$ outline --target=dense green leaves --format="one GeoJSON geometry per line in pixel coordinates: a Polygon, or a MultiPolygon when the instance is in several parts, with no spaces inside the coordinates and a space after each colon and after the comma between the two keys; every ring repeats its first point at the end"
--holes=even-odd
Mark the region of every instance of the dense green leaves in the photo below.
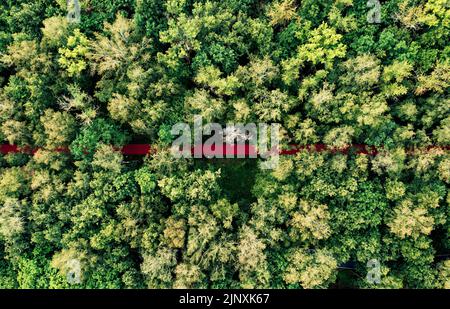
{"type": "Polygon", "coordinates": [[[450,219],[450,159],[448,149],[450,138],[450,30],[450,8],[445,0],[393,0],[381,2],[381,23],[368,23],[367,0],[281,0],[265,1],[243,0],[99,0],[81,1],[81,23],[67,21],[67,1],[0,1],[0,140],[4,143],[40,149],[31,154],[13,153],[0,157],[0,288],[320,288],[345,286],[367,288],[450,288],[450,219]],[[175,159],[169,151],[172,124],[192,121],[194,115],[202,115],[204,121],[222,123],[281,123],[282,143],[308,146],[294,156],[283,156],[275,170],[261,170],[256,159],[175,159]],[[154,152],[143,158],[123,155],[119,150],[125,143],[150,143],[154,152]],[[376,284],[365,279],[372,259],[380,262],[381,283],[376,284]],[[347,147],[351,144],[377,146],[377,152],[361,153],[347,147]],[[311,144],[327,144],[329,151],[314,151],[311,144]],[[348,265],[354,270],[350,281],[342,270],[348,265]]]}

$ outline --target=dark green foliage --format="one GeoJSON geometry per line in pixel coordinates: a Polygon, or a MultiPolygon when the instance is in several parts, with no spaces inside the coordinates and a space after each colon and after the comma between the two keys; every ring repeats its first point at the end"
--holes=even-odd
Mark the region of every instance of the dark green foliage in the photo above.
{"type": "Polygon", "coordinates": [[[80,133],[72,143],[70,150],[76,159],[88,158],[92,157],[97,147],[101,143],[106,144],[110,144],[116,147],[124,146],[127,136],[121,131],[110,121],[104,119],[98,118],[88,125],[81,129],[80,133]]]}
{"type": "Polygon", "coordinates": [[[68,23],[66,1],[0,1],[0,142],[40,149],[36,153],[0,155],[0,288],[349,288],[450,288],[450,192],[450,156],[442,147],[450,144],[450,52],[449,9],[447,0],[381,0],[381,23],[368,23],[367,0],[270,0],[99,0],[81,1],[81,23],[68,23]],[[202,115],[204,120],[220,123],[281,123],[284,144],[326,144],[336,151],[318,152],[305,150],[282,158],[274,170],[261,169],[260,159],[175,159],[168,149],[174,139],[170,130],[178,122],[192,123],[193,115],[202,115]],[[154,152],[142,158],[122,154],[119,149],[127,143],[150,143],[154,152]],[[365,279],[374,258],[380,263],[381,284],[375,284],[365,279]],[[377,146],[378,153],[363,154],[341,151],[351,144],[377,146]],[[70,153],[56,151],[69,147],[70,153]]]}

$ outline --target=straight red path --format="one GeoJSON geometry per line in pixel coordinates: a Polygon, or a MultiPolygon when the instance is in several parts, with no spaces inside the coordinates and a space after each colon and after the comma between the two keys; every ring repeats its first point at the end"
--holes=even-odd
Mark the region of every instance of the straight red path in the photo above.
{"type": "MultiPolygon", "coordinates": [[[[352,149],[358,154],[376,155],[384,148],[359,144],[355,144],[342,148],[336,148],[328,146],[324,144],[302,145],[290,145],[288,149],[283,149],[277,152],[281,155],[294,155],[303,150],[322,152],[327,151],[333,153],[347,153],[352,149]]],[[[192,154],[202,154],[206,156],[210,155],[219,154],[225,156],[234,156],[238,155],[245,156],[257,155],[257,150],[255,146],[249,145],[235,145],[226,144],[216,147],[207,147],[203,145],[194,147],[190,150],[192,154]]],[[[152,152],[152,148],[150,144],[129,144],[120,148],[120,151],[125,155],[146,155],[152,152]]],[[[33,154],[39,150],[39,148],[24,147],[20,147],[16,145],[2,144],[0,147],[0,153],[4,154],[13,153],[24,153],[33,154]]],[[[445,151],[450,150],[450,146],[428,146],[414,149],[412,148],[407,150],[410,152],[419,151],[429,151],[433,149],[441,149],[445,151]]],[[[60,147],[53,150],[57,152],[68,153],[70,152],[68,147],[60,147]]]]}

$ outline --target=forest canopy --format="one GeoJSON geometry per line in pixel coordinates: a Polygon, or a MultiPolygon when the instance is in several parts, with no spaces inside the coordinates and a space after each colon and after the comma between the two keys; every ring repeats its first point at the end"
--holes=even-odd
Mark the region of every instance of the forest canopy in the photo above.
{"type": "Polygon", "coordinates": [[[450,152],[450,7],[447,0],[390,0],[384,1],[348,0],[116,0],[80,0],[80,20],[69,19],[66,0],[0,0],[0,140],[4,143],[38,150],[34,153],[0,153],[0,288],[450,288],[450,152]],[[170,152],[170,127],[179,122],[191,123],[196,114],[211,123],[280,123],[283,145],[327,144],[338,149],[354,143],[378,148],[377,154],[303,151],[282,158],[274,170],[261,169],[259,159],[175,159],[170,152]],[[156,151],[143,157],[122,154],[117,148],[132,143],[149,143],[156,151]],[[380,281],[366,280],[374,259],[378,264],[380,281]],[[63,146],[70,151],[55,151],[63,146]]]}

